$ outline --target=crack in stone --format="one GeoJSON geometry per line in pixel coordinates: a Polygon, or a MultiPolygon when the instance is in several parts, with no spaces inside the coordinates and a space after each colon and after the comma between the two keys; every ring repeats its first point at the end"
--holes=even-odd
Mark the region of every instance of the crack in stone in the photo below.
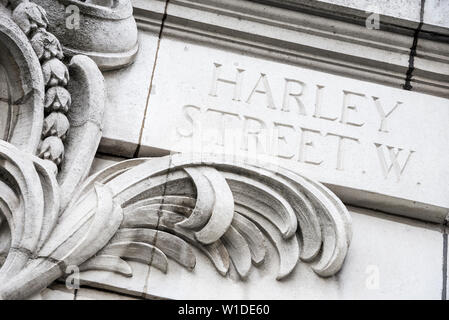
{"type": "MultiPolygon", "coordinates": [[[[145,107],[142,123],[140,130],[138,144],[135,151],[134,158],[138,158],[140,152],[143,135],[144,126],[145,126],[146,119],[150,97],[153,87],[153,82],[157,64],[162,36],[165,23],[168,15],[167,14],[168,5],[170,0],[166,0],[163,17],[162,17],[160,30],[159,31],[158,39],[154,62],[151,77],[150,84],[145,107]]],[[[162,200],[158,212],[158,220],[156,226],[156,233],[153,248],[157,241],[157,237],[160,223],[161,213],[162,208],[164,204],[164,199],[166,192],[166,186],[170,172],[171,164],[171,157],[170,162],[169,168],[166,175],[166,183],[164,184],[164,188],[162,196],[162,200]]],[[[148,289],[148,285],[152,263],[154,255],[154,247],[149,262],[149,266],[142,294],[142,297],[145,298],[148,289]]]]}
{"type": "Polygon", "coordinates": [[[150,98],[153,88],[153,82],[155,74],[160,47],[161,42],[166,19],[168,15],[167,11],[170,0],[166,0],[163,17],[162,17],[160,30],[159,31],[157,46],[155,56],[151,77],[149,89],[146,102],[142,123],[139,134],[139,138],[137,146],[133,157],[138,159],[140,151],[143,136],[143,132],[147,116],[147,114],[150,98]]]}
{"type": "Polygon", "coordinates": [[[410,49],[409,62],[408,69],[406,73],[405,83],[402,88],[406,90],[410,90],[414,89],[411,83],[413,77],[413,73],[415,68],[414,64],[415,62],[415,58],[417,54],[417,46],[419,37],[419,33],[420,33],[423,25],[424,9],[425,4],[425,0],[421,0],[420,18],[420,22],[414,33],[413,43],[411,48],[410,49]]]}
{"type": "Polygon", "coordinates": [[[155,250],[159,232],[160,223],[162,215],[162,209],[165,203],[165,198],[167,190],[167,183],[171,172],[172,166],[172,158],[170,154],[169,162],[168,171],[167,169],[165,184],[164,182],[163,188],[162,197],[158,211],[158,218],[155,229],[156,231],[154,239],[152,243],[153,247],[151,251],[151,255],[150,260],[148,265],[149,267],[147,275],[143,292],[143,296],[147,295],[148,288],[148,284],[154,256],[154,250],[155,250]]]}

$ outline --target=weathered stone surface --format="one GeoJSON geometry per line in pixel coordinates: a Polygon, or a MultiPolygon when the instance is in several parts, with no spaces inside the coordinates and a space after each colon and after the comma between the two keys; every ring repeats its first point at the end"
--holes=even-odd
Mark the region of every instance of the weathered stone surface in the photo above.
{"type": "MultiPolygon", "coordinates": [[[[343,271],[331,278],[321,279],[305,268],[299,268],[285,281],[273,283],[271,277],[273,264],[267,264],[255,269],[244,283],[236,282],[235,278],[223,278],[211,269],[208,261],[200,258],[194,271],[189,272],[175,263],[170,263],[169,268],[173,275],[169,280],[157,269],[151,268],[147,284],[147,292],[149,296],[173,299],[436,299],[441,299],[442,281],[442,261],[443,245],[441,232],[433,226],[402,218],[392,218],[388,215],[356,208],[350,208],[354,226],[354,234],[352,247],[343,271]]],[[[278,260],[274,249],[268,251],[267,260],[278,260]]]]}
{"type": "Polygon", "coordinates": [[[97,154],[93,161],[91,168],[91,169],[88,176],[90,176],[97,172],[110,166],[116,163],[127,159],[123,158],[122,158],[110,156],[105,155],[97,154]]]}
{"type": "Polygon", "coordinates": [[[249,54],[256,54],[287,63],[368,80],[397,87],[402,85],[408,66],[409,51],[413,43],[413,30],[401,28],[401,32],[390,32],[388,28],[378,30],[368,29],[365,25],[366,18],[343,20],[340,13],[326,6],[318,11],[317,15],[311,14],[307,7],[312,7],[318,2],[306,3],[295,3],[301,8],[295,9],[284,5],[285,1],[277,1],[280,5],[269,6],[254,2],[234,0],[223,1],[215,0],[203,0],[197,1],[183,0],[169,3],[167,9],[167,18],[164,25],[164,37],[170,36],[187,40],[187,39],[213,47],[222,47],[228,50],[235,50],[249,54]]]}
{"type": "Polygon", "coordinates": [[[449,120],[448,100],[327,74],[244,55],[170,39],[163,39],[154,78],[155,93],[150,96],[143,136],[140,156],[151,155],[154,148],[186,152],[218,152],[248,154],[254,156],[277,155],[277,161],[296,171],[310,174],[334,188],[336,192],[349,202],[411,216],[421,219],[440,222],[444,221],[449,206],[446,183],[449,173],[446,164],[449,160],[449,153],[445,152],[449,134],[446,124],[449,120]]]}
{"type": "Polygon", "coordinates": [[[286,7],[294,10],[319,13],[335,18],[345,19],[345,20],[364,25],[368,17],[372,14],[378,14],[380,18],[380,22],[383,28],[389,28],[393,25],[408,28],[415,28],[419,24],[420,18],[420,14],[421,0],[382,0],[378,1],[360,0],[316,0],[309,1],[287,0],[250,0],[252,1],[282,7],[286,7]]]}
{"type": "Polygon", "coordinates": [[[341,283],[340,289],[343,294],[344,298],[379,299],[385,298],[390,299],[441,299],[443,271],[443,238],[441,226],[404,218],[395,217],[387,214],[349,207],[356,230],[354,234],[354,249],[345,266],[349,268],[344,270],[339,275],[341,283]],[[379,278],[379,288],[375,289],[375,282],[378,271],[379,278]]]}
{"type": "Polygon", "coordinates": [[[416,55],[413,60],[414,66],[413,75],[411,82],[412,90],[421,90],[425,88],[442,87],[447,83],[449,83],[449,33],[445,36],[441,36],[438,42],[431,38],[439,38],[432,33],[419,32],[419,39],[417,40],[416,55]],[[439,77],[434,81],[428,82],[428,76],[429,72],[439,73],[439,77]]]}
{"type": "Polygon", "coordinates": [[[443,296],[441,297],[448,301],[449,292],[449,288],[448,290],[447,284],[449,280],[449,275],[447,271],[448,266],[449,262],[449,255],[448,242],[449,228],[445,227],[444,229],[445,235],[443,235],[443,268],[442,266],[443,272],[443,276],[446,275],[446,282],[443,282],[443,289],[444,291],[444,287],[446,287],[446,290],[445,295],[443,291],[443,296]],[[444,264],[444,260],[446,260],[446,264],[444,264]]]}
{"type": "Polygon", "coordinates": [[[149,266],[144,264],[132,261],[128,261],[133,271],[133,277],[125,277],[119,274],[106,271],[94,270],[96,271],[85,271],[80,274],[80,280],[82,285],[88,285],[88,286],[101,289],[134,296],[139,297],[144,297],[144,293],[146,290],[146,279],[148,278],[149,270],[149,266]]]}
{"type": "MultiPolygon", "coordinates": [[[[10,247],[0,270],[0,299],[24,299],[39,292],[54,281],[68,272],[63,266],[78,266],[92,256],[107,243],[121,222],[121,212],[112,202],[109,191],[98,186],[96,197],[98,201],[90,220],[82,208],[79,214],[75,213],[77,207],[66,210],[60,203],[61,189],[56,180],[55,172],[48,162],[23,152],[6,142],[0,140],[0,154],[4,158],[1,169],[2,215],[2,223],[7,223],[9,228],[1,230],[9,236],[10,247]]],[[[78,170],[82,172],[82,167],[78,165],[78,170]]]]}
{"type": "Polygon", "coordinates": [[[59,283],[54,283],[37,294],[31,297],[30,296],[30,300],[75,300],[75,289],[71,289],[67,288],[65,284],[59,283]]]}

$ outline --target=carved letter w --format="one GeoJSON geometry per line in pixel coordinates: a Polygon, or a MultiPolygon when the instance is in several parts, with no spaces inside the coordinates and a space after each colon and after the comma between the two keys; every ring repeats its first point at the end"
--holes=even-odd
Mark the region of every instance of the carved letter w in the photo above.
{"type": "Polygon", "coordinates": [[[399,157],[402,153],[403,149],[381,144],[375,143],[376,149],[377,147],[377,152],[382,170],[384,177],[387,179],[392,170],[396,176],[398,183],[414,151],[410,150],[404,161],[402,167],[399,162],[399,157]],[[388,154],[389,161],[386,160],[385,149],[388,154]]]}

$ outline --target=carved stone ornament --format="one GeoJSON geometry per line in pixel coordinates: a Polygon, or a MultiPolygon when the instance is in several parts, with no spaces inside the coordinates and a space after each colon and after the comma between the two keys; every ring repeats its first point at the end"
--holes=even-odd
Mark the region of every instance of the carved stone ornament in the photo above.
{"type": "MultiPolygon", "coordinates": [[[[134,260],[169,272],[169,258],[188,269],[195,269],[196,259],[192,246],[197,248],[209,258],[219,273],[225,277],[232,267],[243,280],[247,277],[252,267],[264,263],[267,239],[277,249],[279,260],[278,274],[273,277],[279,280],[287,277],[301,260],[322,277],[333,276],[342,267],[351,239],[351,219],[343,203],[323,185],[290,170],[267,164],[262,165],[247,159],[229,159],[219,155],[202,155],[176,154],[164,157],[132,159],[115,164],[86,179],[100,140],[105,98],[103,77],[93,60],[84,55],[74,55],[67,66],[63,63],[62,47],[52,30],[52,24],[41,4],[48,10],[58,8],[58,3],[78,1],[22,1],[10,1],[0,7],[0,240],[0,299],[24,299],[40,291],[65,274],[67,266],[77,266],[82,270],[106,270],[131,278],[134,272],[127,261],[134,260]]],[[[119,5],[129,1],[113,1],[119,5]]],[[[112,27],[106,21],[104,28],[112,27]]]]}

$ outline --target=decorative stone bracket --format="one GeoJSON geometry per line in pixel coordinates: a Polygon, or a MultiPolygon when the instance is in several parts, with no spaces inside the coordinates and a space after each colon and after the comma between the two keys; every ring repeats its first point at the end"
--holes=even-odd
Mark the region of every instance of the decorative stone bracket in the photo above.
{"type": "Polygon", "coordinates": [[[279,254],[278,281],[288,276],[298,263],[298,258],[310,265],[319,276],[332,276],[341,269],[352,237],[350,218],[343,204],[322,185],[283,168],[260,166],[241,160],[229,162],[216,155],[205,156],[198,160],[192,159],[191,155],[178,154],[154,159],[135,159],[122,162],[105,169],[86,180],[66,209],[61,211],[58,199],[58,184],[39,159],[23,154],[10,144],[1,142],[0,153],[5,160],[4,176],[17,177],[14,181],[21,189],[15,190],[2,181],[2,209],[11,228],[12,241],[8,256],[0,272],[0,296],[4,299],[23,298],[44,288],[63,275],[68,265],[80,266],[80,270],[106,270],[132,277],[132,270],[125,260],[136,260],[167,272],[169,257],[190,270],[195,267],[196,259],[190,245],[195,246],[210,259],[219,273],[226,276],[232,263],[241,278],[246,278],[253,264],[257,266],[265,261],[265,237],[271,241],[279,254]],[[23,197],[15,196],[19,190],[23,197]]]}
{"type": "Polygon", "coordinates": [[[309,264],[318,275],[325,277],[334,275],[342,267],[351,239],[351,219],[343,203],[323,185],[289,170],[244,159],[228,160],[218,155],[204,155],[198,158],[185,154],[148,159],[134,159],[118,163],[86,178],[100,140],[105,97],[103,78],[96,64],[89,57],[77,55],[72,58],[68,68],[60,62],[62,55],[58,40],[45,30],[47,23],[45,11],[33,2],[14,2],[13,21],[6,16],[0,16],[0,45],[5,48],[0,55],[0,65],[7,63],[8,110],[15,118],[7,128],[4,141],[0,141],[0,236],[0,256],[4,257],[0,272],[0,299],[24,299],[40,291],[65,274],[67,266],[79,266],[80,270],[106,270],[130,277],[134,274],[127,260],[135,260],[167,272],[169,258],[188,269],[195,268],[196,258],[191,246],[196,247],[210,259],[219,273],[225,276],[233,266],[242,279],[247,277],[253,265],[258,266],[264,262],[266,253],[265,240],[271,241],[279,254],[279,270],[276,278],[280,280],[288,276],[300,260],[309,264]],[[65,136],[65,157],[53,162],[39,158],[38,146],[42,131],[44,138],[65,136]],[[44,121],[44,108],[48,115],[44,121]]]}

